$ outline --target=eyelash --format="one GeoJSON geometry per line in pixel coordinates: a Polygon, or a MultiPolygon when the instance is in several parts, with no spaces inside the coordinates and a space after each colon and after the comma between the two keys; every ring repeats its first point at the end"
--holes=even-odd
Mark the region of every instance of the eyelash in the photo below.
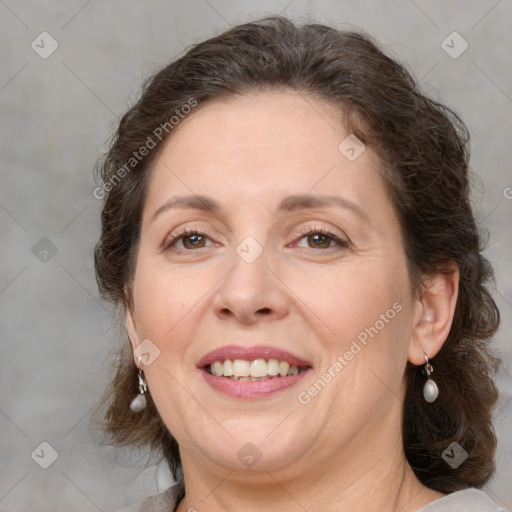
{"type": "MultiPolygon", "coordinates": [[[[309,226],[299,230],[296,234],[300,237],[299,240],[303,239],[302,238],[316,234],[320,234],[329,237],[333,241],[343,248],[348,248],[349,244],[347,240],[343,240],[334,233],[324,228],[316,226],[309,226]]],[[[327,249],[317,249],[325,251],[327,249]]],[[[332,250],[332,247],[327,248],[332,250]]]]}
{"type": "MultiPolygon", "coordinates": [[[[170,250],[173,245],[177,242],[186,237],[194,235],[198,235],[203,237],[208,238],[208,235],[198,230],[191,228],[187,228],[175,234],[171,234],[166,240],[164,244],[164,250],[170,250]]],[[[194,249],[174,249],[178,252],[194,252],[194,249]]]]}
{"type": "MultiPolygon", "coordinates": [[[[294,235],[299,237],[299,242],[302,238],[316,234],[320,234],[328,237],[342,248],[348,248],[349,244],[348,241],[340,239],[338,236],[325,228],[313,226],[313,227],[302,228],[294,235]]],[[[174,244],[183,239],[189,236],[198,235],[205,238],[209,238],[208,235],[201,231],[191,228],[187,228],[182,231],[170,236],[164,243],[164,250],[171,250],[174,244]]],[[[192,253],[203,248],[203,247],[196,249],[178,249],[174,248],[175,251],[179,253],[186,253],[184,252],[192,253]]],[[[328,249],[332,249],[332,247],[328,247],[327,249],[316,249],[318,250],[325,251],[328,249]]],[[[314,248],[309,248],[314,250],[314,248]]]]}

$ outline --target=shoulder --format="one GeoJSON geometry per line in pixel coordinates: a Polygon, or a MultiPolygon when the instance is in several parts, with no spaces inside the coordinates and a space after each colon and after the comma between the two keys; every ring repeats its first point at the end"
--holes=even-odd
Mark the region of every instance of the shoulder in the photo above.
{"type": "Polygon", "coordinates": [[[507,510],[500,507],[489,498],[487,494],[480,490],[475,488],[470,488],[455,492],[432,502],[416,512],[507,512],[507,510]]]}
{"type": "Polygon", "coordinates": [[[183,495],[184,491],[183,482],[181,481],[174,484],[161,494],[151,496],[127,508],[117,511],[118,512],[174,512],[183,495]]]}
{"type": "MultiPolygon", "coordinates": [[[[474,488],[464,489],[448,495],[429,504],[416,512],[509,512],[505,509],[500,507],[495,503],[483,492],[474,488]]],[[[140,502],[117,512],[173,512],[177,506],[178,502],[182,495],[183,489],[182,482],[178,482],[159,495],[149,497],[140,502]]]]}

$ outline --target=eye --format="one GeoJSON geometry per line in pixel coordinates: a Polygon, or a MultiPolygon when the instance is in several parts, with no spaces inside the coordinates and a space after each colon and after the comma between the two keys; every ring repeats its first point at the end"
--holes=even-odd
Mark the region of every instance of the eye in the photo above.
{"type": "Polygon", "coordinates": [[[211,240],[204,233],[194,230],[187,230],[170,236],[166,241],[164,245],[164,250],[169,250],[174,249],[179,252],[191,251],[195,249],[200,249],[212,245],[206,243],[211,240]]]}
{"type": "Polygon", "coordinates": [[[302,247],[306,247],[314,249],[328,249],[336,246],[340,246],[346,248],[348,247],[348,242],[342,239],[335,234],[323,228],[308,228],[305,232],[299,233],[302,235],[298,242],[297,246],[302,247]],[[305,240],[305,244],[301,241],[305,240]]]}

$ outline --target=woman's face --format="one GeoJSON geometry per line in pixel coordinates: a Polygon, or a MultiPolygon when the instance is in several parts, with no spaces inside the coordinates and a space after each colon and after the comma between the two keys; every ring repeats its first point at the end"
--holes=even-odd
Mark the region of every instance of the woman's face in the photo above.
{"type": "Polygon", "coordinates": [[[185,467],[191,460],[207,466],[268,471],[287,466],[287,471],[308,471],[316,465],[340,464],[331,453],[349,454],[378,443],[396,442],[401,429],[402,398],[405,388],[403,376],[417,310],[411,294],[399,224],[383,184],[376,155],[348,137],[338,112],[326,103],[291,92],[266,92],[206,104],[181,121],[155,162],[144,208],[133,290],[133,312],[128,314],[127,324],[134,348],[144,341],[142,362],[135,360],[144,371],[151,395],[164,421],[178,442],[185,467]]]}

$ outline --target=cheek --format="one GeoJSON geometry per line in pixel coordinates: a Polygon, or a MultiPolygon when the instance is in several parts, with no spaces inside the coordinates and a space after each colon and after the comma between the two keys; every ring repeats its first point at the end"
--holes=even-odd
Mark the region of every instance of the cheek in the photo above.
{"type": "Polygon", "coordinates": [[[182,337],[177,335],[187,323],[187,317],[192,314],[195,308],[208,291],[203,275],[190,271],[185,275],[179,275],[170,272],[161,265],[155,264],[142,266],[137,271],[134,283],[134,298],[136,315],[137,331],[140,339],[149,338],[161,349],[176,351],[185,340],[180,343],[182,337]],[[174,340],[171,345],[168,340],[174,340]]]}
{"type": "Polygon", "coordinates": [[[380,265],[372,265],[356,266],[348,264],[327,272],[323,269],[308,273],[297,271],[289,272],[285,280],[290,283],[290,287],[303,305],[302,309],[305,313],[309,309],[323,329],[331,335],[327,338],[335,339],[333,344],[342,349],[359,335],[361,340],[374,334],[397,328],[400,323],[396,321],[401,314],[397,309],[403,310],[401,302],[406,290],[399,277],[389,273],[380,265]]]}

